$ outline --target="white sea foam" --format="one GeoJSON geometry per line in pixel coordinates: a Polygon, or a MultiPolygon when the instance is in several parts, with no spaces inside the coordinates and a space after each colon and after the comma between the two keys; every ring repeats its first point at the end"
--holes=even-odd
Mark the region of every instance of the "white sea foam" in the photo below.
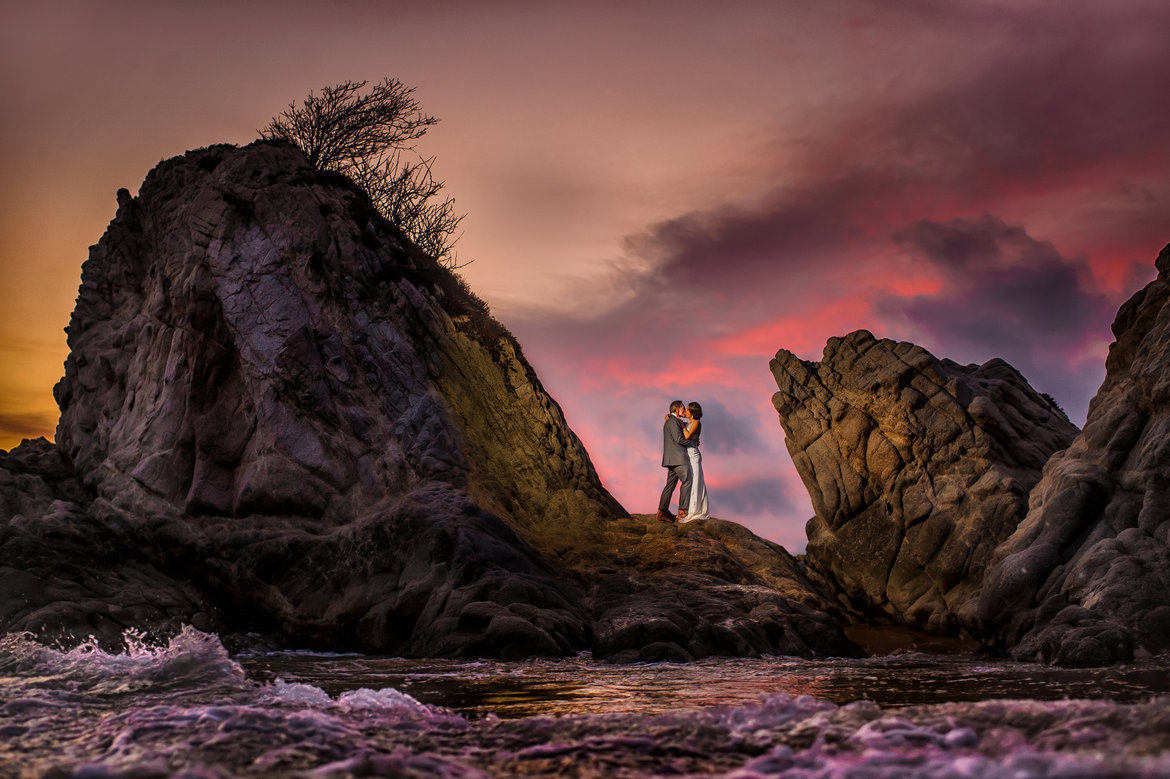
{"type": "Polygon", "coordinates": [[[281,679],[277,679],[266,692],[264,698],[265,702],[283,702],[308,706],[325,707],[333,705],[334,701],[325,691],[318,687],[309,684],[299,683],[288,683],[281,679]]]}
{"type": "Polygon", "coordinates": [[[442,708],[423,704],[413,697],[394,688],[371,689],[361,688],[342,692],[335,700],[322,689],[313,685],[278,679],[267,688],[261,700],[267,703],[288,703],[322,708],[335,707],[342,709],[366,709],[401,710],[424,714],[446,712],[442,708]]]}
{"type": "Polygon", "coordinates": [[[361,688],[356,690],[344,692],[339,697],[337,703],[339,707],[346,709],[372,709],[405,710],[417,713],[428,714],[435,713],[438,709],[422,704],[411,696],[393,688],[385,688],[377,690],[361,688]]]}

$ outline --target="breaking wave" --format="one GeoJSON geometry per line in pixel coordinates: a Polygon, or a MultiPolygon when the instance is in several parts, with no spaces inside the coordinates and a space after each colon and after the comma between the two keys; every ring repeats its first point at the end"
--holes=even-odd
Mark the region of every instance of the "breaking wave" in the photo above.
{"type": "Polygon", "coordinates": [[[151,646],[140,632],[129,630],[123,636],[125,652],[109,653],[101,649],[94,637],[67,652],[38,644],[29,633],[0,637],[0,674],[7,694],[27,692],[55,699],[85,696],[90,700],[107,696],[159,694],[173,696],[188,692],[199,695],[253,688],[243,668],[229,656],[217,637],[185,626],[180,633],[171,638],[165,646],[151,646]]]}

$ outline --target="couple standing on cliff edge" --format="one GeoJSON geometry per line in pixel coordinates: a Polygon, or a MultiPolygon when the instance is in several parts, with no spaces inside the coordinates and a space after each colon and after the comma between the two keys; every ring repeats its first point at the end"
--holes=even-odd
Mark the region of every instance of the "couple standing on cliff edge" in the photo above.
{"type": "Polygon", "coordinates": [[[682,400],[675,400],[671,404],[663,426],[664,444],[662,466],[667,469],[666,484],[660,498],[656,519],[660,521],[671,522],[675,520],[669,509],[675,486],[680,483],[678,521],[687,522],[709,518],[708,502],[699,449],[702,409],[696,401],[685,405],[682,400]]]}

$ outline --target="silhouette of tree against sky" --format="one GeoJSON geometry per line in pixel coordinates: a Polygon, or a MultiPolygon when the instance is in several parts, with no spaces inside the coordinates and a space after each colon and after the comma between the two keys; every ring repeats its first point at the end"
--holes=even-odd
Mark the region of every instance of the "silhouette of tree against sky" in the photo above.
{"type": "Polygon", "coordinates": [[[453,197],[443,195],[444,183],[433,176],[434,157],[426,158],[417,153],[414,143],[439,121],[422,111],[410,88],[389,76],[366,91],[368,81],[348,81],[321,89],[319,96],[312,92],[298,105],[294,102],[260,131],[261,138],[285,140],[300,148],[317,170],[338,172],[352,179],[368,193],[376,208],[427,253],[451,270],[461,267],[454,248],[459,236],[455,233],[464,216],[455,213],[453,197]]]}

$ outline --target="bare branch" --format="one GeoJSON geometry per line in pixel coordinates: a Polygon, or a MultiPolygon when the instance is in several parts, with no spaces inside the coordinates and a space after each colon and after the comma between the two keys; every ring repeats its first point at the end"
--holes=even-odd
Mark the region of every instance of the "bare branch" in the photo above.
{"type": "Polygon", "coordinates": [[[460,236],[455,234],[464,216],[455,214],[453,198],[437,200],[445,185],[431,174],[434,159],[416,155],[412,143],[422,137],[438,120],[422,112],[410,88],[388,77],[365,92],[367,81],[350,81],[322,88],[319,96],[311,92],[298,107],[294,102],[260,131],[261,138],[286,140],[301,149],[315,168],[344,173],[365,189],[380,212],[409,236],[422,249],[450,269],[460,267],[453,247],[460,236]]]}

